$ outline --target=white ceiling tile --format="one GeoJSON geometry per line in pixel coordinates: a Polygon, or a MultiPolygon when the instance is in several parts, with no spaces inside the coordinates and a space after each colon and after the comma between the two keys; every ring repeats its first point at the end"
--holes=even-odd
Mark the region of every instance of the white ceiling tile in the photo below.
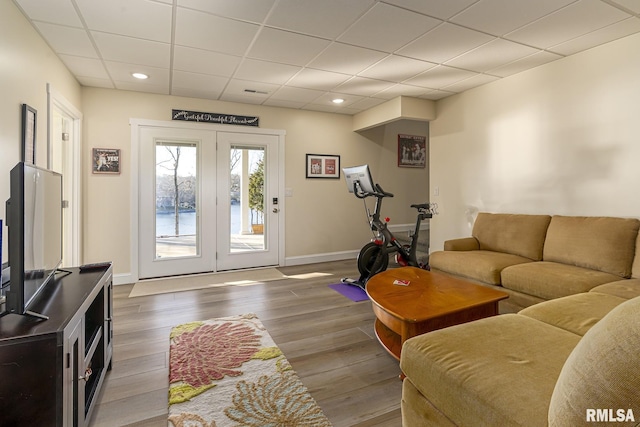
{"type": "Polygon", "coordinates": [[[612,3],[617,4],[637,14],[640,14],[640,2],[637,1],[639,0],[610,0],[611,2],[612,3]]]}
{"type": "Polygon", "coordinates": [[[492,41],[449,61],[446,62],[447,65],[474,71],[483,72],[511,62],[537,52],[538,50],[524,45],[515,43],[502,39],[496,39],[492,41]]]}
{"type": "Polygon", "coordinates": [[[183,8],[178,8],[176,20],[176,29],[175,40],[177,45],[198,48],[240,56],[244,55],[260,26],[229,19],[217,17],[212,15],[183,8]]]}
{"type": "Polygon", "coordinates": [[[236,95],[225,92],[219,97],[220,100],[228,102],[234,102],[244,104],[251,104],[260,105],[264,103],[266,98],[264,97],[255,97],[248,95],[236,95]]]}
{"type": "Polygon", "coordinates": [[[351,77],[349,75],[314,69],[306,68],[301,71],[288,82],[287,81],[287,86],[315,89],[324,91],[331,90],[351,77]]]}
{"type": "Polygon", "coordinates": [[[335,39],[362,14],[374,4],[374,0],[280,0],[266,21],[268,25],[280,28],[331,39],[335,39]]]}
{"type": "Polygon", "coordinates": [[[562,58],[562,56],[546,51],[541,51],[534,54],[488,71],[488,74],[504,77],[528,70],[555,60],[562,58]]]}
{"type": "Polygon", "coordinates": [[[50,0],[46,1],[38,0],[14,0],[25,12],[32,20],[40,21],[69,26],[79,27],[83,27],[82,23],[77,14],[71,0],[50,0]]]}
{"type": "Polygon", "coordinates": [[[169,68],[170,64],[170,44],[105,33],[97,32],[91,32],[97,46],[101,53],[104,60],[124,62],[162,68],[169,68]]]}
{"type": "Polygon", "coordinates": [[[348,108],[352,109],[356,109],[362,111],[372,108],[383,103],[387,101],[387,99],[369,97],[351,104],[348,108]]]}
{"type": "Polygon", "coordinates": [[[245,97],[249,99],[259,99],[263,100],[269,97],[279,89],[280,85],[261,82],[240,80],[238,79],[231,79],[223,92],[223,96],[245,97]],[[247,92],[248,90],[252,92],[247,92]]]}
{"type": "Polygon", "coordinates": [[[450,18],[471,5],[478,0],[456,0],[436,1],[414,0],[386,0],[387,3],[391,3],[405,8],[414,11],[430,16],[445,20],[450,18]]]}
{"type": "Polygon", "coordinates": [[[145,0],[110,0],[106,1],[86,0],[75,0],[89,29],[94,30],[131,36],[140,38],[168,43],[171,41],[171,32],[172,10],[171,5],[145,0]]]}
{"type": "Polygon", "coordinates": [[[143,85],[139,85],[134,82],[122,81],[115,81],[115,85],[116,89],[130,91],[150,93],[168,95],[170,92],[168,86],[162,85],[149,84],[143,85]]]}
{"type": "Polygon", "coordinates": [[[393,99],[399,96],[408,96],[417,97],[427,92],[430,89],[426,89],[423,87],[414,86],[403,84],[397,84],[375,95],[378,98],[383,98],[387,100],[393,99]]]}
{"type": "Polygon", "coordinates": [[[438,25],[443,21],[411,12],[401,8],[383,3],[378,3],[337,39],[342,42],[368,48],[385,51],[391,53],[438,25]]]}
{"type": "Polygon", "coordinates": [[[503,35],[525,25],[575,1],[576,0],[480,0],[459,14],[453,17],[450,21],[467,27],[499,36],[503,35]]]}
{"type": "Polygon", "coordinates": [[[453,92],[450,92],[442,90],[433,90],[425,94],[420,96],[420,98],[432,100],[436,101],[437,100],[445,98],[454,94],[453,92]]]}
{"type": "Polygon", "coordinates": [[[394,85],[394,83],[378,80],[360,77],[353,77],[353,78],[335,88],[335,91],[354,95],[370,96],[389,88],[394,85]]]}
{"type": "Polygon", "coordinates": [[[229,80],[229,78],[181,71],[174,71],[172,78],[172,92],[176,89],[185,89],[202,90],[211,93],[218,93],[217,97],[221,94],[229,80]]]}
{"type": "Polygon", "coordinates": [[[640,18],[632,17],[625,20],[613,24],[569,41],[549,48],[548,50],[564,55],[571,55],[584,50],[633,34],[640,32],[640,18]]]}
{"type": "Polygon", "coordinates": [[[232,76],[241,61],[240,57],[199,49],[180,46],[176,46],[174,50],[174,60],[173,65],[175,70],[188,71],[197,73],[228,77],[232,76]]]}
{"type": "Polygon", "coordinates": [[[469,78],[458,82],[448,86],[443,87],[443,90],[458,93],[495,81],[500,79],[498,77],[485,74],[479,74],[469,78]]]}
{"type": "Polygon", "coordinates": [[[399,54],[422,60],[439,63],[445,62],[461,54],[492,40],[491,36],[472,30],[448,23],[444,23],[398,51],[399,54]]]}
{"type": "Polygon", "coordinates": [[[324,94],[324,91],[298,88],[287,86],[283,86],[276,91],[270,98],[274,100],[293,101],[299,101],[304,103],[308,103],[313,101],[319,97],[324,94]]]}
{"type": "Polygon", "coordinates": [[[301,67],[251,59],[246,59],[241,63],[233,77],[238,79],[277,84],[281,85],[285,83],[298,72],[301,70],[301,67]]]}
{"type": "Polygon", "coordinates": [[[628,18],[630,15],[601,1],[593,0],[580,0],[533,23],[506,35],[506,38],[544,49],[567,41],[624,19],[628,18]]]}
{"type": "Polygon", "coordinates": [[[309,63],[309,67],[329,71],[347,74],[357,74],[387,56],[385,53],[340,43],[333,43],[315,59],[309,63]]]}
{"type": "Polygon", "coordinates": [[[335,92],[329,92],[323,94],[314,101],[313,104],[329,105],[335,108],[342,108],[350,105],[365,98],[361,96],[335,92]],[[344,102],[340,104],[336,104],[332,102],[335,98],[339,98],[344,100],[344,102]]]}
{"type": "Polygon", "coordinates": [[[395,55],[391,55],[383,59],[369,68],[359,73],[360,76],[395,82],[401,82],[407,79],[436,66],[436,64],[395,55]]]}
{"type": "Polygon", "coordinates": [[[407,80],[407,84],[415,85],[433,89],[439,89],[465,79],[475,76],[478,73],[458,69],[440,65],[429,70],[411,79],[407,80]]]}
{"type": "Polygon", "coordinates": [[[115,86],[110,79],[104,79],[89,77],[77,76],[77,80],[82,86],[114,89],[115,86]]]}
{"type": "Polygon", "coordinates": [[[338,106],[334,104],[322,104],[310,103],[302,107],[303,110],[307,110],[323,112],[332,113],[336,113],[340,114],[341,107],[338,106]]]}
{"type": "Polygon", "coordinates": [[[85,30],[79,28],[75,28],[59,25],[40,22],[35,24],[39,31],[47,40],[49,44],[56,53],[95,58],[99,57],[90,39],[85,30]]]}
{"type": "Polygon", "coordinates": [[[172,88],[170,94],[176,96],[205,99],[218,100],[221,94],[217,92],[212,92],[205,90],[201,88],[179,88],[172,88]]]}
{"type": "Polygon", "coordinates": [[[142,65],[132,64],[110,61],[105,61],[105,64],[110,75],[116,84],[129,83],[142,87],[146,85],[153,86],[166,87],[168,91],[169,83],[169,71],[170,70],[142,65]],[[131,74],[135,72],[140,72],[149,76],[149,78],[145,80],[136,79],[131,74]]]}
{"type": "Polygon", "coordinates": [[[235,0],[231,1],[227,0],[178,0],[178,6],[181,6],[211,13],[222,16],[259,23],[262,23],[276,0],[235,0]]]}
{"type": "Polygon", "coordinates": [[[327,40],[323,39],[270,28],[264,28],[260,33],[257,39],[252,46],[248,56],[252,58],[269,60],[269,61],[295,65],[304,66],[331,43],[327,40]]]}
{"type": "Polygon", "coordinates": [[[74,75],[78,77],[89,77],[99,79],[109,79],[109,75],[107,73],[103,63],[100,59],[73,56],[69,55],[60,55],[61,60],[74,75]]]}
{"type": "Polygon", "coordinates": [[[296,109],[300,109],[306,105],[306,102],[295,101],[291,101],[275,99],[272,97],[264,101],[262,105],[269,106],[287,108],[296,109]]]}

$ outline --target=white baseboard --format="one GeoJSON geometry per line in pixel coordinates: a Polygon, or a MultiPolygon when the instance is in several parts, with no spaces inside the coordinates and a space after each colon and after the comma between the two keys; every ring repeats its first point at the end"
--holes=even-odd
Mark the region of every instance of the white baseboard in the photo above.
{"type": "Polygon", "coordinates": [[[117,274],[113,274],[113,284],[116,285],[134,284],[136,281],[131,273],[121,273],[117,274]]]}
{"type": "Polygon", "coordinates": [[[285,266],[291,266],[307,264],[311,264],[325,262],[345,260],[351,259],[356,260],[359,252],[359,250],[355,250],[353,251],[348,251],[318,254],[290,257],[285,258],[285,266]]]}

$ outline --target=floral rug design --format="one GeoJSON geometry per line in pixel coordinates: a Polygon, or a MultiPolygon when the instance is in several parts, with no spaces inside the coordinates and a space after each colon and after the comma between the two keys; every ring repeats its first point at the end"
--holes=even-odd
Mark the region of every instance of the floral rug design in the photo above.
{"type": "Polygon", "coordinates": [[[232,426],[261,427],[265,426],[282,427],[331,427],[330,423],[293,370],[260,321],[254,314],[236,316],[189,323],[177,326],[171,330],[169,386],[169,427],[215,427],[232,426]]]}

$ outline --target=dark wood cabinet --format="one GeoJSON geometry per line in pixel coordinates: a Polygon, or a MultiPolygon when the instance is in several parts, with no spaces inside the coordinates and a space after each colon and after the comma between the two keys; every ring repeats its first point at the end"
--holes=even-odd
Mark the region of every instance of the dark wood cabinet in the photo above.
{"type": "Polygon", "coordinates": [[[12,314],[0,318],[0,426],[87,426],[106,373],[111,368],[112,350],[112,266],[104,269],[81,272],[76,268],[69,269],[70,274],[61,273],[44,289],[30,309],[49,317],[46,321],[12,314]]]}

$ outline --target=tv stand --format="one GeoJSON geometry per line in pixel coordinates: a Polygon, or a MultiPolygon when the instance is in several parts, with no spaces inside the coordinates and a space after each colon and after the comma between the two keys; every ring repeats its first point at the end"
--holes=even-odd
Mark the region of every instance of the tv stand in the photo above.
{"type": "Polygon", "coordinates": [[[0,318],[0,425],[75,426],[88,426],[99,393],[112,360],[112,266],[80,274],[79,268],[68,269],[69,274],[55,276],[42,291],[30,308],[36,316],[48,316],[48,321],[36,321],[30,316],[8,315],[0,318]]]}

